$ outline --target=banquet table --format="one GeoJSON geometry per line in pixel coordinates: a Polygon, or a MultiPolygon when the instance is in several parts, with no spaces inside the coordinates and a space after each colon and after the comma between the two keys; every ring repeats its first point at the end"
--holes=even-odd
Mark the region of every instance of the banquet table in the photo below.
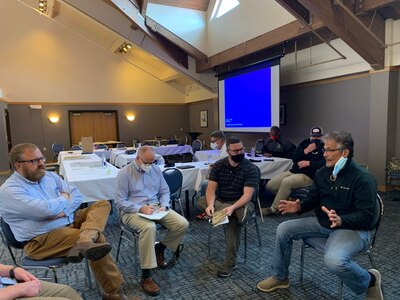
{"type": "Polygon", "coordinates": [[[62,175],[67,183],[74,187],[78,188],[82,195],[85,203],[99,200],[109,200],[114,199],[114,196],[116,184],[116,179],[119,169],[106,162],[103,167],[101,158],[95,154],[68,153],[59,157],[60,169],[60,175],[62,175]]]}
{"type": "Polygon", "coordinates": [[[194,155],[198,158],[199,161],[209,161],[207,162],[215,161],[220,159],[220,151],[218,150],[198,150],[200,151],[196,151],[194,155]]]}
{"type": "Polygon", "coordinates": [[[291,159],[282,158],[274,157],[268,158],[261,156],[263,157],[252,157],[248,154],[247,153],[245,157],[251,161],[260,169],[261,173],[261,179],[270,179],[275,176],[283,172],[287,171],[291,168],[293,163],[291,159]]]}
{"type": "Polygon", "coordinates": [[[192,147],[189,145],[167,145],[165,146],[153,147],[156,153],[163,156],[174,155],[178,154],[193,153],[192,147]]]}
{"type": "MultiPolygon", "coordinates": [[[[137,157],[137,153],[130,154],[126,154],[126,150],[114,150],[111,152],[110,159],[110,163],[119,168],[121,168],[130,163],[137,157]]],[[[155,157],[156,161],[156,164],[160,165],[164,165],[165,163],[164,157],[156,153],[155,157]]]]}

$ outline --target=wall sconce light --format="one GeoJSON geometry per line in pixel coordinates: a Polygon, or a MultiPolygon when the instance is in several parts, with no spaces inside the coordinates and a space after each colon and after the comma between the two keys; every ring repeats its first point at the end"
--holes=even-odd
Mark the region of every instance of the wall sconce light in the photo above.
{"type": "Polygon", "coordinates": [[[132,45],[126,42],[123,42],[117,50],[119,53],[124,54],[128,53],[132,47],[132,45]]]}
{"type": "Polygon", "coordinates": [[[39,4],[38,11],[41,13],[45,14],[47,11],[47,0],[39,0],[39,4]]]}
{"type": "Polygon", "coordinates": [[[58,123],[59,121],[59,116],[54,115],[49,117],[49,121],[52,123],[58,123]]]}
{"type": "Polygon", "coordinates": [[[134,121],[135,117],[134,115],[130,114],[128,115],[126,115],[127,120],[130,121],[134,121]]]}

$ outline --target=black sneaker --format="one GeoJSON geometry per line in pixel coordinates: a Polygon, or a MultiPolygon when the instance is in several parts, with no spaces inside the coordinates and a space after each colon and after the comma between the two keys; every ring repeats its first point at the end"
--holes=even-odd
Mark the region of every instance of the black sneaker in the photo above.
{"type": "Polygon", "coordinates": [[[236,269],[237,269],[237,265],[232,266],[228,267],[224,265],[222,265],[220,269],[217,272],[217,276],[220,277],[227,277],[231,276],[232,272],[236,269]]]}

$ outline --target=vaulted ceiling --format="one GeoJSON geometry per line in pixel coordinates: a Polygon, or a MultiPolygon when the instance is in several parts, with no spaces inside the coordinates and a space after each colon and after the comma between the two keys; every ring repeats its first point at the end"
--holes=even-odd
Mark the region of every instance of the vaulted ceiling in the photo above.
{"type": "MultiPolygon", "coordinates": [[[[396,20],[400,18],[400,0],[274,0],[296,18],[296,20],[211,56],[207,55],[148,16],[147,9],[150,3],[197,10],[204,12],[216,1],[204,0],[95,0],[90,1],[72,0],[47,0],[48,4],[54,6],[51,12],[53,18],[106,48],[116,51],[123,40],[131,41],[136,50],[124,58],[167,84],[175,85],[179,89],[186,89],[194,83],[215,92],[215,74],[279,55],[293,52],[323,43],[333,48],[330,41],[340,38],[365,60],[373,69],[378,70],[384,68],[385,34],[385,20],[389,18],[396,20]],[[83,16],[80,20],[71,11],[72,7],[83,16]]],[[[20,0],[35,8],[39,0],[20,0]]]]}
{"type": "MultiPolygon", "coordinates": [[[[330,44],[333,39],[340,38],[345,42],[357,53],[376,70],[382,69],[384,65],[385,35],[385,20],[389,18],[396,20],[400,18],[400,1],[396,0],[275,0],[298,20],[270,32],[205,59],[200,55],[193,55],[193,50],[177,44],[175,39],[161,30],[157,32],[196,58],[198,72],[210,69],[220,72],[277,55],[283,52],[288,53],[322,43],[330,44]]],[[[137,0],[137,6],[143,12],[148,2],[201,10],[206,10],[209,0],[197,1],[137,0]]],[[[151,28],[155,28],[160,25],[153,20],[145,22],[151,28]]]]}

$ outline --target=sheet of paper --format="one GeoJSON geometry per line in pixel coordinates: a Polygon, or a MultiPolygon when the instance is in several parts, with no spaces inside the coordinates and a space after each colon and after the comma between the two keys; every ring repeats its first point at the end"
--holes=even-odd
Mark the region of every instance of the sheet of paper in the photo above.
{"type": "Polygon", "coordinates": [[[149,215],[149,214],[138,213],[139,216],[152,220],[160,220],[164,217],[170,212],[168,211],[161,211],[157,212],[153,212],[155,213],[149,215]]]}
{"type": "Polygon", "coordinates": [[[214,212],[213,219],[212,217],[212,222],[214,227],[224,224],[229,223],[229,219],[225,212],[223,210],[219,210],[221,211],[214,212]]]}
{"type": "Polygon", "coordinates": [[[215,225],[213,221],[213,226],[215,227],[221,225],[229,223],[229,219],[228,216],[226,216],[221,219],[219,219],[221,220],[217,223],[215,225]]]}

